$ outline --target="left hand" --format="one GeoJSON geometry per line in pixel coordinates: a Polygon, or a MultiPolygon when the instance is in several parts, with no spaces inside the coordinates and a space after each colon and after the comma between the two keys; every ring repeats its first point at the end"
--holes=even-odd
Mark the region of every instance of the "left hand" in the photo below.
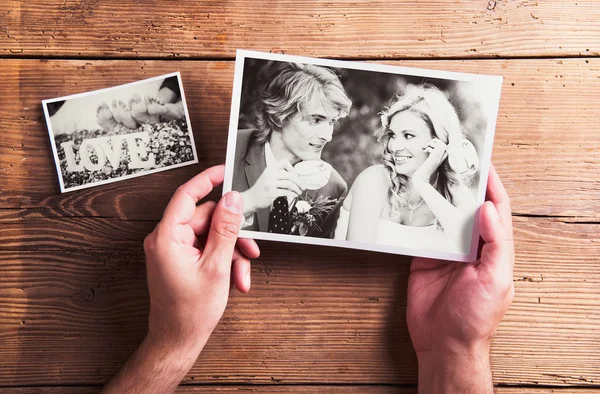
{"type": "Polygon", "coordinates": [[[211,201],[196,206],[197,202],[204,197],[216,186],[222,183],[224,175],[224,166],[220,165],[206,170],[178,188],[167,207],[161,220],[153,232],[145,239],[144,246],[146,257],[148,286],[150,295],[149,338],[153,343],[158,342],[166,346],[198,350],[190,352],[197,356],[220,319],[226,307],[231,281],[240,292],[250,291],[250,258],[257,258],[260,252],[254,240],[237,238],[242,219],[242,198],[238,192],[229,192],[217,204],[211,201]]]}
{"type": "Polygon", "coordinates": [[[150,300],[149,331],[146,338],[117,374],[102,390],[102,394],[139,393],[173,393],[182,379],[193,365],[223,313],[227,303],[231,280],[241,292],[248,292],[250,285],[250,258],[258,258],[259,250],[254,240],[238,239],[238,234],[242,221],[243,203],[241,195],[236,192],[229,192],[216,204],[210,201],[197,206],[197,202],[204,197],[216,186],[223,182],[224,166],[216,166],[206,170],[178,188],[167,207],[161,220],[153,232],[146,237],[144,244],[150,300]]]}
{"type": "Polygon", "coordinates": [[[432,176],[448,155],[447,146],[444,142],[437,138],[434,138],[423,146],[423,150],[429,154],[428,158],[422,163],[412,175],[411,180],[413,183],[418,182],[425,182],[429,184],[432,176]]]}

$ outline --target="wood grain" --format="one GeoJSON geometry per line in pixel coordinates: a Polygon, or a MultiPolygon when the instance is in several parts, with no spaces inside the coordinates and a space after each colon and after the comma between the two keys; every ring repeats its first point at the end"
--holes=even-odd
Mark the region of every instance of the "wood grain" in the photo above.
{"type": "MultiPolygon", "coordinates": [[[[203,169],[224,161],[236,48],[310,56],[384,61],[389,64],[501,75],[505,80],[492,159],[511,195],[517,258],[514,274],[516,297],[492,344],[492,365],[497,394],[600,394],[600,136],[597,125],[600,114],[600,3],[596,0],[546,0],[372,1],[344,0],[300,2],[290,0],[182,1],[134,0],[81,1],[13,0],[0,2],[0,328],[0,394],[93,394],[118,370],[146,333],[148,306],[142,239],[152,230],[176,187],[203,169]],[[193,166],[67,194],[60,194],[40,100],[106,87],[178,70],[182,72],[200,163],[193,166]]],[[[409,258],[368,252],[289,244],[283,254],[280,244],[261,242],[262,256],[252,264],[253,289],[249,295],[232,294],[228,310],[178,393],[416,393],[417,366],[404,319],[409,258]]],[[[220,189],[207,198],[218,199],[220,189]]]]}
{"type": "MultiPolygon", "coordinates": [[[[157,221],[176,187],[206,167],[223,162],[225,157],[234,62],[206,61],[68,61],[0,60],[6,82],[0,86],[0,175],[0,208],[31,208],[42,216],[96,216],[157,221]],[[60,194],[40,100],[120,84],[181,69],[200,163],[192,166],[72,193],[60,194]]],[[[600,135],[597,131],[597,120],[600,116],[600,59],[433,61],[389,62],[399,65],[470,72],[481,72],[505,76],[493,154],[493,160],[511,196],[513,211],[517,214],[531,215],[572,216],[596,222],[600,217],[600,135]]]]}
{"type": "Polygon", "coordinates": [[[236,48],[324,57],[355,58],[406,58],[546,56],[599,55],[600,45],[597,34],[600,29],[600,8],[595,0],[494,1],[478,0],[412,2],[339,0],[325,2],[284,0],[273,3],[267,0],[240,0],[233,2],[201,2],[186,0],[168,4],[155,0],[131,1],[89,1],[67,0],[59,2],[36,0],[3,1],[0,5],[0,55],[9,56],[130,57],[157,57],[232,58],[236,48]]]}
{"type": "MultiPolygon", "coordinates": [[[[387,386],[293,386],[284,385],[280,386],[274,385],[270,386],[266,385],[252,385],[221,387],[213,385],[207,386],[181,386],[175,391],[178,393],[220,393],[224,394],[239,393],[304,393],[309,394],[332,393],[338,394],[343,393],[380,394],[417,394],[416,388],[391,387],[387,386]]],[[[100,386],[95,387],[66,387],[46,388],[0,389],[0,394],[87,394],[98,393],[100,386]]],[[[549,391],[535,391],[534,394],[542,394],[550,393],[549,391]]],[[[574,392],[564,391],[558,391],[555,393],[566,394],[571,394],[574,392]]],[[[586,391],[579,394],[596,394],[596,391],[586,391]]]]}
{"type": "Polygon", "coordinates": [[[123,250],[139,246],[156,225],[157,221],[129,221],[112,218],[88,218],[78,217],[56,218],[47,218],[25,211],[26,217],[10,217],[14,215],[22,214],[24,210],[15,211],[9,210],[0,210],[0,250],[54,250],[77,249],[106,249],[109,245],[110,249],[123,250]]]}
{"type": "MultiPolygon", "coordinates": [[[[264,385],[253,386],[253,385],[221,387],[212,386],[181,386],[177,389],[176,393],[221,393],[225,394],[236,393],[308,393],[312,394],[329,393],[393,394],[417,394],[417,388],[390,386],[318,386],[274,385],[270,386],[264,385]]],[[[529,388],[521,387],[517,388],[505,387],[496,387],[495,393],[500,394],[599,394],[600,389],[580,388],[575,389],[569,388],[529,388]]],[[[101,386],[96,387],[62,387],[40,388],[16,388],[4,389],[0,388],[0,394],[86,394],[97,393],[101,386]]]]}
{"type": "MultiPolygon", "coordinates": [[[[416,384],[416,364],[405,322],[406,288],[409,258],[384,254],[311,246],[290,245],[284,257],[277,243],[261,242],[262,257],[253,263],[253,288],[249,295],[233,294],[223,319],[185,381],[190,383],[237,384],[257,383],[268,384],[416,384]]],[[[148,306],[142,246],[123,249],[89,250],[74,243],[73,247],[47,251],[43,248],[0,252],[0,263],[3,279],[0,283],[0,328],[0,351],[3,355],[0,385],[36,385],[101,384],[114,374],[141,340],[145,332],[148,306]]],[[[496,383],[517,385],[524,384],[594,386],[600,381],[600,272],[600,226],[586,223],[566,223],[557,219],[523,218],[515,217],[516,259],[515,271],[516,299],[499,329],[492,346],[492,363],[496,383]]]]}

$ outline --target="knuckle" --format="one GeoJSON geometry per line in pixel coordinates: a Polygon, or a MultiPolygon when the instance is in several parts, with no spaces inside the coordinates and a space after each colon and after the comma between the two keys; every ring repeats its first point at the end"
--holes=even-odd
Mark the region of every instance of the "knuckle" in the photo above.
{"type": "Polygon", "coordinates": [[[145,237],[143,244],[144,252],[147,254],[155,250],[156,243],[155,240],[155,232],[151,233],[145,237]]]}
{"type": "Polygon", "coordinates": [[[156,239],[162,239],[166,237],[170,237],[170,233],[168,227],[161,223],[159,223],[153,232],[156,239]]]}
{"type": "Polygon", "coordinates": [[[228,239],[235,238],[237,237],[239,230],[239,226],[238,224],[228,220],[224,220],[216,225],[215,228],[216,233],[221,236],[228,239]]]}
{"type": "Polygon", "coordinates": [[[184,185],[179,185],[176,190],[174,194],[180,194],[184,192],[184,185]]]}
{"type": "Polygon", "coordinates": [[[229,279],[230,275],[230,272],[227,264],[222,264],[222,262],[210,262],[210,264],[207,264],[205,270],[205,274],[208,280],[212,282],[216,282],[221,281],[225,279],[229,279]]]}

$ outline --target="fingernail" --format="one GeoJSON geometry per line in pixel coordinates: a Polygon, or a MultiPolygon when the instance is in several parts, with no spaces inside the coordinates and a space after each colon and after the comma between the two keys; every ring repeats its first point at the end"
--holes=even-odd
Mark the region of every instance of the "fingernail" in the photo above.
{"type": "Polygon", "coordinates": [[[241,194],[237,192],[233,191],[225,195],[224,203],[224,207],[233,213],[237,214],[241,214],[243,210],[243,202],[241,194]]]}
{"type": "Polygon", "coordinates": [[[249,288],[251,283],[250,282],[251,280],[250,271],[248,271],[245,276],[244,279],[245,284],[247,288],[249,288]]]}

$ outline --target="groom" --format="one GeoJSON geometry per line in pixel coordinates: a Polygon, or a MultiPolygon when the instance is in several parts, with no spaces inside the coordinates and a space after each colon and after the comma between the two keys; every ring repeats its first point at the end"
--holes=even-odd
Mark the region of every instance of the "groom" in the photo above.
{"type": "MultiPolygon", "coordinates": [[[[323,147],[331,140],[335,121],[347,115],[351,102],[339,79],[331,70],[314,65],[277,62],[269,67],[258,95],[257,129],[239,130],[237,139],[232,189],[241,192],[244,200],[244,221],[242,228],[246,230],[268,232],[289,233],[290,225],[281,215],[287,215],[290,202],[307,188],[293,166],[302,161],[311,160],[320,160],[323,147]]],[[[320,196],[336,199],[340,203],[347,191],[347,184],[334,168],[328,183],[317,191],[307,191],[313,198],[320,196]]],[[[328,238],[332,236],[337,214],[338,205],[307,235],[328,238]]]]}

